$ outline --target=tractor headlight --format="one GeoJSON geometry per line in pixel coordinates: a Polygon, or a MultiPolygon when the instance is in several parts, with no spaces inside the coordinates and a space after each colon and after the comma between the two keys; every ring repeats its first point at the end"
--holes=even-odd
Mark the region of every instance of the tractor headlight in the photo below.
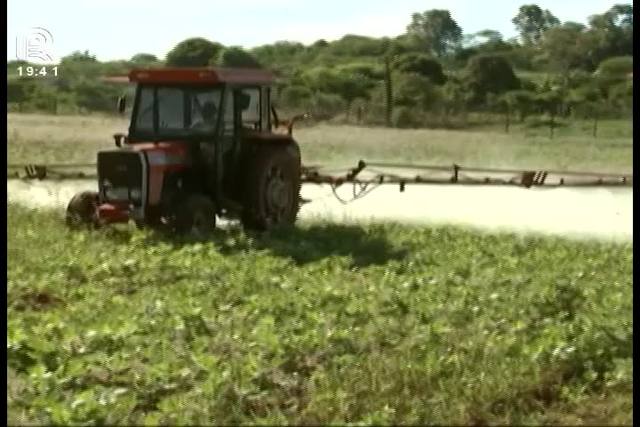
{"type": "Polygon", "coordinates": [[[139,188],[135,188],[129,189],[125,187],[124,188],[106,188],[105,195],[108,200],[121,201],[129,200],[136,201],[141,201],[141,191],[139,188]]]}
{"type": "Polygon", "coordinates": [[[127,189],[125,188],[117,188],[107,187],[105,190],[105,195],[108,201],[109,200],[117,201],[122,200],[126,200],[127,198],[127,189]]]}

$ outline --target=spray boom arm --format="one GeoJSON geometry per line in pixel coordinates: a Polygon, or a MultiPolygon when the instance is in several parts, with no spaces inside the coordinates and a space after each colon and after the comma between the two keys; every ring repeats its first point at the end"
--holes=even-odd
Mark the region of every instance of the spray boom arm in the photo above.
{"type": "MultiPolygon", "coordinates": [[[[303,166],[301,172],[301,182],[309,184],[329,184],[337,197],[343,204],[363,197],[381,184],[398,184],[401,192],[405,190],[406,184],[459,185],[504,185],[521,186],[526,188],[543,186],[548,187],[556,187],[560,186],[579,187],[605,186],[612,187],[633,185],[633,174],[620,174],[589,172],[541,170],[525,170],[464,167],[456,164],[450,166],[422,165],[395,163],[367,162],[360,160],[356,166],[341,174],[332,174],[322,173],[322,166],[303,166]],[[335,191],[344,184],[353,184],[353,199],[343,200],[335,191]],[[403,169],[405,173],[398,172],[403,169]]],[[[95,164],[19,165],[8,165],[8,179],[51,179],[55,180],[76,179],[95,179],[95,164]]],[[[297,116],[286,123],[290,133],[294,122],[301,117],[297,116]]]]}

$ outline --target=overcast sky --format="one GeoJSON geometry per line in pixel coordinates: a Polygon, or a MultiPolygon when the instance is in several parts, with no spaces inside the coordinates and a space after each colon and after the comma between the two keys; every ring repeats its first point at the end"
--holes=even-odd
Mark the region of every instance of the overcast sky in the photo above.
{"type": "MultiPolygon", "coordinates": [[[[521,5],[530,2],[521,0],[493,0],[483,1],[461,0],[369,0],[365,1],[331,0],[312,1],[300,0],[242,0],[222,1],[186,0],[165,2],[148,0],[29,0],[8,0],[8,60],[16,59],[16,51],[23,47],[25,35],[30,33],[32,26],[46,29],[54,41],[48,50],[55,59],[77,50],[88,50],[100,60],[127,59],[139,52],[151,53],[163,58],[176,43],[190,37],[203,37],[228,45],[239,45],[248,48],[281,40],[299,41],[307,44],[319,39],[334,40],[346,34],[357,34],[371,36],[395,36],[404,32],[413,13],[433,9],[448,9],[466,34],[486,29],[493,29],[501,32],[506,39],[516,35],[512,20],[521,5]]],[[[630,1],[580,0],[550,1],[536,1],[541,8],[547,8],[562,21],[586,22],[588,16],[606,11],[615,3],[630,3],[630,1]]]]}

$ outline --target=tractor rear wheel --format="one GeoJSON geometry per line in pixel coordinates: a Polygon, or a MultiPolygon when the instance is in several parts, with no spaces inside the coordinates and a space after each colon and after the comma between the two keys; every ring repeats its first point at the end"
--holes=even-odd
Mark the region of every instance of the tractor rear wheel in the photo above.
{"type": "Polygon", "coordinates": [[[72,228],[77,228],[83,226],[87,226],[91,225],[96,226],[98,225],[97,215],[98,193],[90,191],[85,191],[76,194],[70,201],[67,207],[65,220],[67,225],[72,228]]]}
{"type": "Polygon", "coordinates": [[[181,234],[187,234],[196,237],[202,237],[214,230],[216,225],[216,211],[214,203],[208,197],[201,195],[195,194],[188,197],[182,206],[176,212],[174,224],[177,232],[181,234]]]}
{"type": "Polygon", "coordinates": [[[294,144],[256,146],[252,156],[248,161],[248,168],[244,191],[245,199],[242,220],[243,226],[247,229],[263,231],[281,225],[291,225],[295,223],[300,205],[300,190],[301,186],[300,173],[300,159],[298,147],[294,144]]]}

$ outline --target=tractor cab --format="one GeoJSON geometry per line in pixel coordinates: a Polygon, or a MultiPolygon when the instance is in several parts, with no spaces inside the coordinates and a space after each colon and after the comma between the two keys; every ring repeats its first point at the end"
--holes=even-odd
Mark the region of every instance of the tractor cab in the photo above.
{"type": "MultiPolygon", "coordinates": [[[[151,141],[158,142],[172,140],[191,141],[201,139],[213,139],[223,136],[231,136],[242,130],[271,131],[270,87],[274,80],[270,73],[262,70],[198,69],[182,69],[133,70],[128,77],[137,84],[128,137],[130,143],[151,141]]],[[[124,109],[124,102],[120,102],[119,108],[124,109]]]]}
{"type": "MultiPolygon", "coordinates": [[[[267,229],[274,225],[294,222],[299,208],[300,172],[300,151],[291,134],[291,124],[287,134],[276,134],[271,131],[280,124],[271,103],[272,74],[264,70],[205,68],[163,68],[131,71],[128,77],[136,86],[128,134],[114,134],[116,149],[98,152],[98,193],[79,195],[69,204],[68,217],[69,221],[102,223],[134,221],[141,226],[157,226],[166,225],[183,230],[209,228],[214,225],[216,216],[239,217],[247,228],[267,229]]],[[[126,107],[126,100],[121,97],[117,106],[122,113],[126,107]]]]}

